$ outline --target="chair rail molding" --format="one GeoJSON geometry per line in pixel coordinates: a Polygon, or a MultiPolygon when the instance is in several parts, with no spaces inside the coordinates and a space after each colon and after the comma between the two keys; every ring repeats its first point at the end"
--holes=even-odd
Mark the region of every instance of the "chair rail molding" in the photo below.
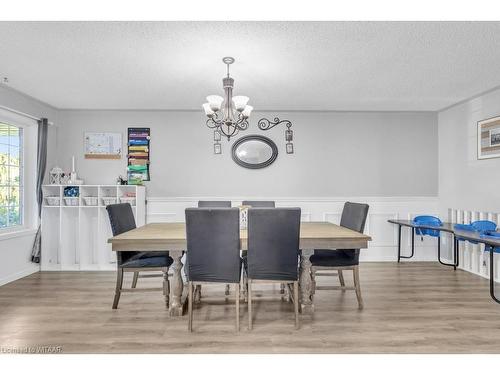
{"type": "MultiPolygon", "coordinates": [[[[194,197],[148,197],[146,222],[184,222],[184,208],[191,207],[196,207],[199,200],[231,200],[233,206],[241,205],[243,200],[275,200],[276,207],[293,206],[302,208],[302,221],[328,221],[338,224],[340,219],[344,203],[347,201],[368,203],[370,207],[365,230],[374,240],[369,244],[369,248],[361,251],[360,261],[397,261],[397,228],[386,221],[390,219],[410,219],[421,214],[430,214],[435,215],[438,211],[438,198],[433,196],[429,197],[412,196],[408,197],[365,197],[361,196],[341,197],[246,197],[218,197],[196,196],[194,197]]],[[[427,238],[422,241],[416,241],[416,254],[412,260],[419,261],[436,261],[437,249],[434,242],[427,238]]],[[[409,249],[411,239],[409,232],[404,231],[402,241],[404,248],[403,252],[409,249]]]]}

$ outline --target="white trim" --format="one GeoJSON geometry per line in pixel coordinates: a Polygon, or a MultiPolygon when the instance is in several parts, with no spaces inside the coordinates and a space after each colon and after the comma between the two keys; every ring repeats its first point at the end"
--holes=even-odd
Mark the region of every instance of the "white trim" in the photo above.
{"type": "Polygon", "coordinates": [[[397,202],[395,203],[404,202],[438,202],[438,196],[422,196],[380,197],[310,197],[251,197],[247,196],[243,197],[225,197],[203,196],[195,196],[191,197],[148,197],[147,202],[191,202],[201,200],[229,200],[233,201],[254,200],[270,200],[292,202],[341,202],[352,201],[375,202],[397,202]]]}
{"type": "Polygon", "coordinates": [[[24,127],[37,126],[37,121],[30,117],[25,116],[20,114],[13,110],[7,109],[7,107],[0,106],[0,122],[4,122],[8,124],[20,127],[24,127]]]}
{"type": "Polygon", "coordinates": [[[27,276],[29,275],[40,271],[40,268],[38,264],[32,264],[26,268],[13,274],[11,274],[7,276],[0,279],[0,286],[1,286],[27,276]]]}
{"type": "Polygon", "coordinates": [[[37,230],[35,229],[28,229],[24,227],[14,229],[10,230],[9,231],[7,227],[5,231],[6,232],[0,231],[0,241],[2,241],[14,238],[21,237],[30,236],[36,234],[37,230]]]}

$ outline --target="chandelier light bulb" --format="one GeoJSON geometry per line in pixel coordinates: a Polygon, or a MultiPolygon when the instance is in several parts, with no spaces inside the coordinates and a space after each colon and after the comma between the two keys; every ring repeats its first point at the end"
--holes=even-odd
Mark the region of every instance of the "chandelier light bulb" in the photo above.
{"type": "Polygon", "coordinates": [[[216,113],[211,109],[209,102],[202,105],[202,106],[205,112],[206,116],[211,117],[216,113]]]}
{"type": "Polygon", "coordinates": [[[245,96],[235,96],[232,98],[236,111],[241,112],[244,110],[249,100],[249,98],[245,96]]]}
{"type": "Polygon", "coordinates": [[[223,97],[216,95],[210,95],[206,98],[209,104],[212,111],[216,112],[220,110],[224,99],[223,97]]]}
{"type": "Polygon", "coordinates": [[[242,115],[245,119],[246,118],[250,117],[250,115],[253,109],[253,107],[249,105],[246,105],[243,111],[242,110],[242,115]]]}

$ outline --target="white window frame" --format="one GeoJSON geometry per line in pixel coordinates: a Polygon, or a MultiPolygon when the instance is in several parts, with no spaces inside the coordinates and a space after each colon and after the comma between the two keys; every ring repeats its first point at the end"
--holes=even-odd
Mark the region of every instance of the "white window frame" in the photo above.
{"type": "Polygon", "coordinates": [[[22,219],[22,224],[4,228],[0,228],[0,237],[13,233],[26,231],[35,229],[39,224],[36,198],[37,141],[37,121],[0,109],[0,122],[22,129],[22,143],[20,148],[20,152],[22,165],[22,181],[20,181],[20,190],[22,186],[20,206],[22,219]]]}

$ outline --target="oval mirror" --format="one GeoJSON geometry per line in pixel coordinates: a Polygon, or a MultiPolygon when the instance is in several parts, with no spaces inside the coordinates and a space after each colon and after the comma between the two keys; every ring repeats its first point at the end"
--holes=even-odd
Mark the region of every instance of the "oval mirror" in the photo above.
{"type": "Polygon", "coordinates": [[[266,137],[258,135],[249,135],[240,138],[232,145],[232,159],[239,165],[246,168],[255,169],[264,168],[272,164],[277,159],[278,151],[276,144],[270,139],[266,137]]]}

